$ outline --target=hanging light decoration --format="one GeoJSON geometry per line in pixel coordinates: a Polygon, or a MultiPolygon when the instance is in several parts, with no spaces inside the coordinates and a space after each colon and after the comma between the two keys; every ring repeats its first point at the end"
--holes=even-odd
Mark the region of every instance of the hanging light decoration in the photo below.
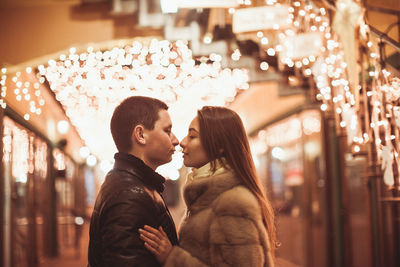
{"type": "MultiPolygon", "coordinates": [[[[347,142],[353,153],[358,154],[364,145],[371,142],[375,144],[377,153],[377,164],[381,164],[384,175],[383,181],[390,187],[400,183],[400,177],[394,177],[394,168],[398,168],[397,173],[400,173],[400,108],[399,104],[400,96],[400,80],[394,77],[380,65],[380,55],[370,38],[370,32],[357,3],[350,0],[336,1],[336,7],[324,2],[328,8],[335,12],[336,25],[332,25],[325,9],[315,6],[312,2],[302,1],[293,1],[288,8],[289,13],[287,21],[291,23],[290,27],[276,27],[273,36],[278,36],[279,42],[266,42],[265,30],[260,29],[256,35],[260,44],[269,56],[274,56],[276,52],[280,62],[291,68],[295,67],[306,77],[311,77],[315,82],[317,89],[316,99],[321,102],[320,110],[333,112],[339,127],[346,131],[347,137],[347,142]],[[354,39],[359,39],[359,45],[364,47],[367,60],[360,68],[362,78],[365,83],[360,83],[355,61],[352,57],[355,53],[349,52],[349,47],[352,48],[354,39]],[[358,38],[345,39],[342,32],[353,35],[357,34],[358,38]],[[361,102],[361,99],[370,103],[371,108],[361,102]],[[346,23],[339,19],[346,16],[346,23]]],[[[276,6],[283,6],[277,3],[276,6]]]]}
{"type": "Polygon", "coordinates": [[[95,51],[91,46],[85,51],[79,53],[76,49],[72,48],[69,55],[61,55],[58,60],[49,60],[46,66],[42,65],[38,66],[38,71],[42,78],[47,80],[52,91],[65,110],[68,117],[92,152],[102,160],[111,158],[113,154],[111,150],[114,146],[109,128],[109,124],[113,110],[121,101],[127,97],[135,95],[149,96],[163,100],[170,106],[169,111],[174,124],[174,131],[179,138],[184,137],[188,125],[198,109],[205,105],[224,105],[235,98],[238,89],[248,89],[248,76],[247,71],[238,69],[221,69],[222,56],[214,54],[199,60],[194,59],[191,51],[183,41],[172,43],[153,39],[148,45],[136,41],[126,47],[117,47],[104,51],[95,51]]]}

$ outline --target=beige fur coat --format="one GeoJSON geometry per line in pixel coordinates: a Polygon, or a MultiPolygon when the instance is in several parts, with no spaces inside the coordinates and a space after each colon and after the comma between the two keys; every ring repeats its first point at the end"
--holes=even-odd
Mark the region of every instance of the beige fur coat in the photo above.
{"type": "Polygon", "coordinates": [[[213,176],[198,178],[184,186],[184,197],[188,210],[187,215],[181,225],[179,233],[180,245],[173,248],[164,266],[169,267],[194,267],[209,266],[222,267],[226,266],[249,267],[270,267],[274,266],[271,253],[271,245],[261,217],[261,209],[255,196],[245,187],[241,185],[239,181],[231,172],[226,171],[213,176]]]}

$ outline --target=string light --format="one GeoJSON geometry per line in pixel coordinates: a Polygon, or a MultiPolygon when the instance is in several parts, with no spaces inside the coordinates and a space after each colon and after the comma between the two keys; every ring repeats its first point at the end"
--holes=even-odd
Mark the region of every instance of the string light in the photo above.
{"type": "Polygon", "coordinates": [[[240,49],[235,49],[234,53],[231,55],[232,60],[237,61],[240,59],[241,55],[240,51],[238,50],[240,49]]]}
{"type": "MultiPolygon", "coordinates": [[[[71,93],[85,88],[82,98],[79,98],[79,104],[88,106],[101,104],[93,102],[93,98],[99,96],[115,104],[124,92],[137,92],[158,97],[172,103],[183,97],[189,98],[187,88],[195,87],[196,79],[185,76],[189,73],[201,80],[218,79],[223,75],[228,80],[235,74],[221,69],[221,56],[213,55],[203,58],[202,63],[196,65],[187,48],[179,52],[179,48],[164,47],[154,43],[148,47],[138,42],[129,47],[112,49],[108,51],[94,51],[94,47],[88,47],[85,52],[77,54],[77,48],[71,47],[68,55],[60,55],[58,60],[49,60],[47,66],[38,66],[37,70],[40,74],[39,83],[31,84],[23,84],[20,71],[9,81],[13,86],[7,84],[6,75],[0,79],[2,99],[6,96],[8,86],[18,101],[29,101],[31,114],[40,114],[40,107],[45,104],[40,94],[39,85],[47,79],[58,100],[66,106],[71,93]],[[98,80],[107,81],[109,88],[122,88],[118,93],[103,91],[102,87],[98,84],[98,80]],[[147,78],[149,65],[153,73],[146,87],[141,84],[143,77],[147,78]],[[58,81],[54,83],[56,75],[60,76],[58,81]],[[88,83],[96,84],[88,89],[88,83]],[[72,82],[68,77],[75,77],[72,82]],[[167,84],[167,89],[160,85],[167,84]],[[142,64],[148,61],[152,64],[142,64]],[[136,84],[134,89],[130,84],[136,84]],[[138,73],[131,72],[138,69],[138,73]],[[64,89],[61,93],[61,85],[64,89]]],[[[342,48],[338,38],[332,30],[324,8],[316,8],[301,1],[294,1],[288,8],[289,14],[287,20],[293,27],[283,29],[277,24],[272,26],[278,37],[278,44],[273,39],[269,40],[267,36],[268,32],[258,31],[256,35],[261,45],[266,46],[273,42],[273,47],[265,48],[269,56],[279,55],[279,61],[291,68],[295,66],[306,76],[312,76],[318,88],[316,99],[323,102],[321,110],[333,110],[341,118],[354,107],[360,99],[353,93],[362,94],[361,87],[349,83],[342,48]],[[303,32],[319,34],[318,53],[303,55],[295,57],[286,52],[285,41],[288,37],[298,38],[303,32]]],[[[389,127],[389,119],[394,118],[393,109],[400,97],[399,81],[391,78],[391,73],[379,67],[379,54],[371,41],[367,39],[368,64],[377,67],[367,72],[372,81],[372,89],[365,92],[372,105],[370,123],[373,132],[380,127],[386,127],[384,140],[393,140],[396,146],[394,151],[400,149],[399,144],[392,131],[396,127],[389,127]]],[[[221,103],[232,100],[236,93],[236,88],[249,89],[247,81],[240,73],[234,86],[235,90],[228,90],[218,97],[221,103]]],[[[364,143],[374,138],[377,145],[381,142],[376,132],[371,134],[364,133],[362,139],[360,131],[354,142],[364,143]]],[[[369,29],[365,23],[361,21],[360,32],[366,36],[369,29]]],[[[241,56],[239,49],[235,49],[231,56],[232,60],[239,60],[241,56]]],[[[212,33],[206,33],[203,38],[203,42],[208,44],[212,42],[212,33]]],[[[265,71],[269,69],[268,62],[260,62],[260,69],[265,71]]],[[[344,10],[349,7],[343,3],[338,3],[338,10],[344,10]]],[[[275,5],[277,0],[265,0],[266,5],[275,5]]],[[[253,5],[251,0],[240,1],[245,5],[253,5]]],[[[346,119],[340,122],[340,127],[346,127],[346,119]]],[[[235,8],[228,8],[229,14],[234,14],[235,8]]],[[[33,69],[29,67],[24,71],[29,75],[33,69]]],[[[67,114],[74,116],[74,111],[70,109],[67,114]]],[[[0,98],[1,107],[5,106],[5,102],[0,98]]],[[[1,72],[6,74],[7,69],[2,67],[1,72]]],[[[345,129],[350,131],[353,124],[345,129]]],[[[29,118],[29,114],[25,114],[24,119],[29,118]]],[[[293,42],[287,42],[294,47],[293,42]]],[[[381,148],[377,147],[378,154],[381,148]]],[[[354,146],[354,151],[358,146],[354,146]]]]}
{"type": "Polygon", "coordinates": [[[360,146],[356,145],[354,147],[354,152],[358,153],[359,151],[360,153],[360,146]]]}
{"type": "Polygon", "coordinates": [[[268,38],[264,37],[261,38],[261,42],[263,45],[267,45],[269,42],[268,38]]]}
{"type": "MultiPolygon", "coordinates": [[[[288,8],[289,14],[289,18],[292,22],[293,27],[277,33],[280,44],[276,45],[274,52],[280,55],[279,61],[291,67],[296,66],[306,76],[312,75],[320,92],[316,94],[316,99],[324,102],[321,106],[321,110],[326,111],[331,105],[335,105],[333,109],[338,116],[345,116],[349,112],[353,112],[357,99],[353,89],[347,79],[347,65],[344,60],[343,51],[336,35],[332,30],[324,8],[317,9],[313,9],[311,5],[304,5],[301,1],[296,1],[288,8]],[[288,36],[298,37],[302,32],[320,32],[322,38],[319,47],[319,54],[313,54],[293,59],[289,53],[284,54],[285,50],[285,46],[293,45],[294,41],[284,43],[288,36]],[[306,27],[301,19],[306,19],[309,23],[306,27]],[[335,97],[331,97],[334,92],[335,97]]],[[[362,144],[367,142],[371,139],[368,133],[361,134],[359,129],[360,125],[358,116],[355,112],[347,124],[345,120],[340,121],[340,126],[356,137],[350,141],[362,144]]],[[[388,86],[382,86],[381,90],[385,92],[387,100],[399,99],[400,93],[396,84],[388,86]]],[[[372,130],[377,125],[379,127],[388,127],[387,121],[392,115],[387,112],[384,119],[370,122],[372,130]]],[[[381,73],[386,77],[390,77],[390,73],[385,70],[381,71],[377,70],[371,70],[368,73],[371,78],[375,79],[379,78],[381,73]]],[[[381,98],[377,98],[379,103],[372,111],[380,116],[382,108],[381,98]]],[[[370,51],[368,54],[372,60],[377,60],[378,54],[374,51],[370,51]]],[[[258,33],[257,36],[263,46],[267,43],[261,39],[267,37],[258,33]]],[[[372,90],[365,93],[369,98],[377,97],[372,90]]],[[[359,152],[361,148],[358,145],[353,147],[353,152],[359,152]]],[[[271,50],[266,49],[269,56],[275,55],[271,50]]],[[[366,45],[370,48],[374,46],[369,40],[366,45]]],[[[369,28],[362,26],[360,31],[367,31],[369,28]]],[[[340,9],[346,9],[347,5],[341,5],[340,9]]],[[[390,138],[392,140],[395,135],[391,135],[390,138]]],[[[390,104],[387,108],[391,109],[390,104]]]]}
{"type": "MultiPolygon", "coordinates": [[[[193,58],[192,53],[185,43],[181,41],[173,42],[152,40],[148,45],[136,42],[129,46],[117,47],[104,51],[96,51],[89,49],[79,54],[67,55],[65,60],[56,62],[51,59],[47,65],[39,70],[49,83],[51,89],[63,106],[71,122],[92,152],[101,159],[106,159],[110,156],[109,147],[113,147],[112,140],[109,131],[99,131],[94,138],[92,129],[100,129],[104,127],[104,121],[109,121],[115,106],[128,96],[133,95],[141,95],[150,96],[161,99],[170,106],[169,111],[173,121],[179,120],[174,131],[178,137],[183,138],[188,124],[198,108],[205,105],[224,105],[228,100],[232,100],[236,94],[238,89],[245,90],[249,88],[247,71],[240,70],[221,69],[222,56],[213,53],[208,57],[201,57],[198,65],[193,58]],[[98,146],[97,140],[103,140],[105,146],[98,146]]],[[[231,58],[240,57],[240,52],[237,48],[231,58]]],[[[77,53],[76,49],[71,49],[70,53],[77,53]]]]}
{"type": "Polygon", "coordinates": [[[275,50],[272,48],[268,48],[267,53],[269,56],[274,56],[275,54],[275,50]]]}
{"type": "Polygon", "coordinates": [[[261,70],[265,71],[268,70],[269,66],[267,62],[261,62],[260,65],[261,70]]]}

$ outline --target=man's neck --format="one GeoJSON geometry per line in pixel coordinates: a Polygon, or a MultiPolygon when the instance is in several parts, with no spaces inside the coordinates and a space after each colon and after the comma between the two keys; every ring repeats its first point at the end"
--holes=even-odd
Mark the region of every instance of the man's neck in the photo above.
{"type": "Polygon", "coordinates": [[[147,160],[143,151],[134,150],[129,152],[128,153],[140,159],[149,167],[154,170],[157,170],[155,169],[159,166],[157,166],[154,164],[153,164],[147,160]]]}

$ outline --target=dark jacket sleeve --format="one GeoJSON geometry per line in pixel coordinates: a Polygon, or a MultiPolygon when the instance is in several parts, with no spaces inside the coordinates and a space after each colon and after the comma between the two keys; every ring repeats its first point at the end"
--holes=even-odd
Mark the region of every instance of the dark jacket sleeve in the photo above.
{"type": "Polygon", "coordinates": [[[101,239],[103,250],[103,266],[133,267],[137,266],[156,267],[160,266],[155,257],[144,247],[144,243],[139,237],[138,229],[143,227],[145,224],[157,227],[157,221],[154,217],[155,211],[155,206],[150,196],[142,188],[131,188],[118,193],[109,203],[107,207],[104,207],[102,217],[102,225],[101,239]]]}

